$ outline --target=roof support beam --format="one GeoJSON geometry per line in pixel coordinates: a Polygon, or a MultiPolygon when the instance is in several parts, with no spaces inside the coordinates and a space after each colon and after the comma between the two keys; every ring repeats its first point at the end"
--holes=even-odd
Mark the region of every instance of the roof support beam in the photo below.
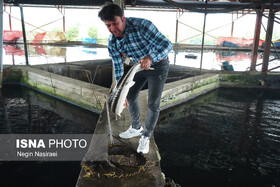
{"type": "Polygon", "coordinates": [[[123,11],[125,7],[124,0],[113,0],[114,4],[116,4],[121,7],[121,8],[123,11]]]}
{"type": "Polygon", "coordinates": [[[22,31],[23,33],[24,46],[25,56],[26,61],[26,65],[29,65],[28,56],[27,44],[26,37],[25,27],[24,18],[23,9],[21,5],[19,5],[20,10],[21,14],[22,31]]]}
{"type": "MultiPolygon", "coordinates": [[[[213,31],[224,27],[230,25],[232,25],[232,22],[234,22],[239,19],[245,16],[251,12],[252,11],[249,11],[245,13],[240,16],[238,16],[238,12],[236,12],[237,16],[237,18],[236,18],[229,23],[223,25],[212,29],[210,30],[205,31],[205,35],[206,35],[215,39],[216,39],[218,38],[209,34],[208,33],[213,31]]],[[[180,21],[179,22],[179,18],[180,18],[183,13],[179,15],[177,19],[177,22],[192,29],[197,31],[200,32],[199,34],[192,36],[188,38],[184,39],[178,42],[180,42],[187,41],[192,38],[194,38],[202,34],[204,32],[200,30],[191,26],[180,21]]],[[[182,8],[181,10],[183,10],[182,8]]],[[[176,37],[175,38],[176,40],[176,37]]]]}
{"type": "Polygon", "coordinates": [[[62,17],[63,21],[63,33],[66,34],[65,25],[65,6],[59,5],[56,6],[56,7],[61,14],[62,14],[63,18],[62,17]]]}
{"type": "Polygon", "coordinates": [[[263,58],[262,71],[265,75],[267,72],[269,63],[269,59],[271,46],[271,42],[273,31],[274,22],[274,18],[275,14],[273,10],[274,9],[274,5],[273,0],[270,0],[270,5],[269,16],[267,25],[267,29],[265,43],[264,53],[263,58]]]}
{"type": "Polygon", "coordinates": [[[175,39],[175,43],[179,42],[178,41],[178,32],[179,22],[179,18],[183,15],[184,11],[184,10],[179,8],[177,11],[176,16],[176,28],[175,39]]]}
{"type": "Polygon", "coordinates": [[[234,27],[234,19],[233,18],[234,12],[232,12],[232,19],[231,32],[231,37],[233,37],[234,27]]]}
{"type": "Polygon", "coordinates": [[[11,14],[11,6],[6,3],[4,3],[4,12],[6,12],[8,14],[9,18],[9,23],[10,31],[12,31],[12,27],[11,14]],[[6,9],[8,6],[10,10],[9,9],[9,13],[6,9]]]}
{"type": "MultiPolygon", "coordinates": [[[[42,25],[38,27],[34,26],[35,27],[32,31],[31,29],[31,32],[38,29],[43,30],[42,28],[46,26],[61,20],[62,19],[64,18],[60,18],[58,19],[53,21],[46,24],[42,25]]],[[[45,32],[46,32],[46,31],[45,30],[45,32]]]]}
{"type": "Polygon", "coordinates": [[[250,71],[255,71],[256,69],[256,65],[258,53],[259,42],[260,38],[261,25],[263,12],[265,7],[265,4],[263,4],[260,10],[256,10],[256,20],[255,29],[253,45],[252,52],[251,64],[250,71]]]}
{"type": "Polygon", "coordinates": [[[200,74],[202,74],[202,66],[203,56],[204,44],[205,32],[206,20],[207,12],[208,0],[206,0],[205,3],[205,7],[204,20],[203,29],[202,42],[201,53],[200,68],[200,74]]]}

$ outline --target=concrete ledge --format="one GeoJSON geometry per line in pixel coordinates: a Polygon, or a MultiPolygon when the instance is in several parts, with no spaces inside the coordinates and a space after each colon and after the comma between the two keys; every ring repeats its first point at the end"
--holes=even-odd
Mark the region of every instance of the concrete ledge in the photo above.
{"type": "MultiPolygon", "coordinates": [[[[144,171],[142,171],[138,174],[134,176],[130,177],[113,178],[99,177],[95,176],[95,177],[90,178],[82,177],[87,173],[82,169],[80,172],[79,178],[78,178],[76,186],[79,187],[104,186],[108,187],[123,186],[143,187],[144,186],[164,186],[165,180],[160,167],[160,157],[159,152],[153,137],[152,136],[150,144],[150,150],[149,154],[145,155],[146,159],[155,164],[151,167],[149,167],[144,171]]],[[[130,119],[129,114],[126,109],[122,114],[121,120],[116,120],[113,118],[111,118],[112,131],[114,136],[117,137],[119,133],[127,129],[130,125],[130,119]]],[[[98,123],[97,123],[94,135],[108,134],[108,130],[107,115],[105,108],[101,114],[98,123]]],[[[115,143],[119,145],[123,145],[124,144],[128,145],[132,147],[136,150],[138,145],[139,137],[134,138],[127,140],[121,140],[122,142],[118,141],[118,139],[114,138],[115,143]]],[[[110,144],[108,135],[108,145],[110,144]]],[[[143,101],[140,97],[140,102],[143,101]]]]}
{"type": "Polygon", "coordinates": [[[103,103],[104,103],[109,92],[109,89],[96,85],[88,83],[74,79],[62,76],[41,70],[35,68],[24,66],[12,66],[4,69],[5,78],[4,82],[9,83],[17,83],[29,86],[35,89],[54,96],[74,104],[81,106],[99,113],[102,109],[103,103]]]}
{"type": "Polygon", "coordinates": [[[103,87],[110,88],[111,84],[112,76],[112,64],[111,60],[108,60],[105,59],[101,60],[84,61],[78,62],[64,63],[48,64],[32,66],[45,71],[64,76],[78,80],[86,82],[95,84],[103,87]]]}
{"type": "Polygon", "coordinates": [[[186,101],[187,100],[194,98],[200,95],[208,92],[219,87],[219,74],[204,74],[206,75],[202,75],[189,78],[170,83],[166,84],[163,91],[162,96],[161,104],[160,106],[162,110],[176,105],[186,101]]]}
{"type": "Polygon", "coordinates": [[[278,74],[270,74],[266,75],[259,73],[249,73],[231,74],[227,73],[229,74],[221,74],[219,75],[220,83],[220,87],[225,87],[244,88],[249,88],[268,89],[280,89],[280,75],[278,74]]]}

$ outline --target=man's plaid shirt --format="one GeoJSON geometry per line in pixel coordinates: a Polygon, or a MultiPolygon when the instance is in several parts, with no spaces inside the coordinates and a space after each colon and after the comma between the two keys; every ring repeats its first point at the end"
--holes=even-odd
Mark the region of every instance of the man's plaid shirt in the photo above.
{"type": "Polygon", "coordinates": [[[108,46],[109,53],[112,59],[115,71],[116,82],[118,82],[124,73],[123,68],[123,62],[122,53],[126,56],[131,58],[134,62],[138,62],[141,59],[149,55],[153,59],[152,65],[167,57],[171,49],[172,51],[172,45],[170,41],[161,33],[151,21],[143,19],[137,18],[126,18],[126,25],[125,34],[124,38],[120,39],[116,38],[112,33],[109,39],[108,46]]]}

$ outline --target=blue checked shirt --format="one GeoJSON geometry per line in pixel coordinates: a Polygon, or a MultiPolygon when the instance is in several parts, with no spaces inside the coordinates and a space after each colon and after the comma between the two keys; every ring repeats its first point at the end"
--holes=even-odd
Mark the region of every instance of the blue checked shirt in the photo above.
{"type": "Polygon", "coordinates": [[[123,39],[118,39],[112,34],[110,35],[108,45],[109,54],[112,59],[115,71],[115,78],[117,83],[124,73],[123,66],[123,62],[122,53],[126,56],[131,58],[134,62],[138,62],[141,59],[149,55],[153,61],[151,65],[153,65],[161,60],[167,58],[168,54],[172,49],[172,45],[170,41],[161,33],[151,21],[143,19],[137,18],[126,18],[126,24],[125,35],[123,39]]]}

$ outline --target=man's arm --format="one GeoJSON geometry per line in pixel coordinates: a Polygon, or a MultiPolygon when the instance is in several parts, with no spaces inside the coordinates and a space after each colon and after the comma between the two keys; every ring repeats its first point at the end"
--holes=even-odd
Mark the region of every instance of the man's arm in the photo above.
{"type": "Polygon", "coordinates": [[[154,24],[150,21],[148,20],[144,20],[143,19],[141,28],[141,33],[145,39],[150,41],[151,47],[149,52],[149,56],[150,56],[153,62],[158,62],[168,56],[168,54],[172,48],[173,47],[170,41],[160,32],[158,30],[154,24]]]}

